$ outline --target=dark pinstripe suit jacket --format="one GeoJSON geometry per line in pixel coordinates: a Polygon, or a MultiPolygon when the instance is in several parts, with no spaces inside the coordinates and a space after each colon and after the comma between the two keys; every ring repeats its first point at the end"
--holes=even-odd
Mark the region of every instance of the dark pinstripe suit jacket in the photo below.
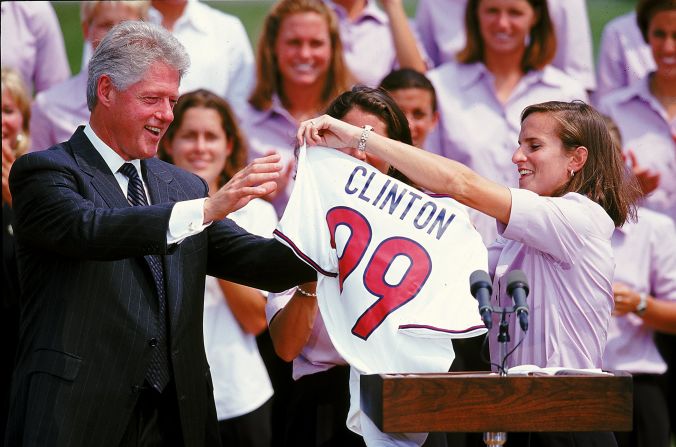
{"type": "Polygon", "coordinates": [[[170,323],[170,352],[186,446],[219,444],[209,369],[203,346],[202,318],[205,274],[216,276],[268,290],[282,290],[300,282],[316,279],[316,273],[277,241],[252,236],[227,219],[213,224],[205,231],[174,246],[167,246],[166,235],[172,205],[178,201],[203,197],[207,194],[206,183],[196,176],[154,158],[141,162],[153,206],[131,208],[108,167],[79,127],[69,141],[46,150],[21,157],[12,168],[10,179],[16,217],[17,253],[22,294],[22,317],[19,354],[13,382],[7,445],[56,446],[118,446],[137,398],[136,387],[143,383],[151,349],[147,341],[155,336],[157,307],[152,278],[141,255],[150,254],[163,255],[170,323]]]}

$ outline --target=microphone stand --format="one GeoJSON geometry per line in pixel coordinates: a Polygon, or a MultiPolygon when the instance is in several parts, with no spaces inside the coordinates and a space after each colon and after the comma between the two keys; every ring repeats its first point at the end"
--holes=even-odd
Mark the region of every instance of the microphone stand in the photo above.
{"type": "MultiPolygon", "coordinates": [[[[507,377],[507,371],[502,366],[507,355],[507,344],[510,340],[509,331],[509,324],[506,318],[507,313],[514,312],[515,309],[513,305],[512,307],[495,307],[491,310],[501,313],[501,318],[499,326],[499,331],[497,339],[499,343],[500,361],[500,366],[499,373],[500,377],[507,377]]],[[[507,432],[484,432],[483,439],[487,447],[497,447],[502,446],[506,443],[507,437],[507,432]]]]}

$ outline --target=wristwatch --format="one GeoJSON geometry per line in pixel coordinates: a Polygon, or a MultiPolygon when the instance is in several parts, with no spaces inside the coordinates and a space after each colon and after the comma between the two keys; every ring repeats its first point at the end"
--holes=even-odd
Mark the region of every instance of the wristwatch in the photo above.
{"type": "Polygon", "coordinates": [[[640,296],[640,300],[636,307],[634,311],[634,313],[641,317],[642,317],[645,312],[646,312],[648,305],[647,295],[644,293],[642,293],[638,296],[640,296]]]}

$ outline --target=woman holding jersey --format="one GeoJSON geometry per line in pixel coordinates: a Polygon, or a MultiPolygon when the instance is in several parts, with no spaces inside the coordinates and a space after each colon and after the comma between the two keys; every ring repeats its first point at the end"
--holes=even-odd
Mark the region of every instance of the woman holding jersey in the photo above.
{"type": "MultiPolygon", "coordinates": [[[[628,177],[620,154],[615,151],[606,125],[600,114],[582,101],[569,102],[547,102],[526,107],[522,114],[518,148],[511,157],[519,176],[519,188],[509,188],[482,177],[463,164],[407,145],[325,115],[302,123],[297,134],[299,140],[305,139],[310,144],[334,147],[363,147],[366,153],[379,157],[427,190],[451,195],[460,202],[496,219],[499,236],[489,248],[489,267],[493,282],[493,304],[503,306],[511,305],[504,278],[508,271],[523,269],[530,281],[528,301],[531,311],[531,329],[525,333],[514,330],[507,351],[517,347],[505,363],[507,367],[523,364],[532,364],[542,367],[601,368],[607,329],[613,306],[612,280],[614,267],[610,240],[614,229],[635,213],[634,206],[638,190],[628,177]]],[[[612,433],[534,433],[510,435],[513,445],[524,445],[521,436],[528,437],[531,445],[616,445],[612,433]]],[[[492,363],[500,363],[497,346],[491,346],[492,363]]],[[[499,325],[495,323],[489,339],[494,340],[499,325]]],[[[514,316],[510,315],[512,328],[518,328],[514,316]]]]}

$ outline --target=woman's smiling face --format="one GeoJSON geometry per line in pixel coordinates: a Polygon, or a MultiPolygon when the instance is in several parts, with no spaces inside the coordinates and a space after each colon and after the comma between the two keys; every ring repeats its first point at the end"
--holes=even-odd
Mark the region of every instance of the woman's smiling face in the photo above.
{"type": "Polygon", "coordinates": [[[512,161],[517,167],[519,174],[519,187],[532,191],[542,196],[551,196],[569,181],[570,173],[571,157],[565,149],[563,143],[558,135],[559,124],[551,115],[544,113],[532,113],[523,121],[519,137],[519,146],[513,154],[512,161]]]}

